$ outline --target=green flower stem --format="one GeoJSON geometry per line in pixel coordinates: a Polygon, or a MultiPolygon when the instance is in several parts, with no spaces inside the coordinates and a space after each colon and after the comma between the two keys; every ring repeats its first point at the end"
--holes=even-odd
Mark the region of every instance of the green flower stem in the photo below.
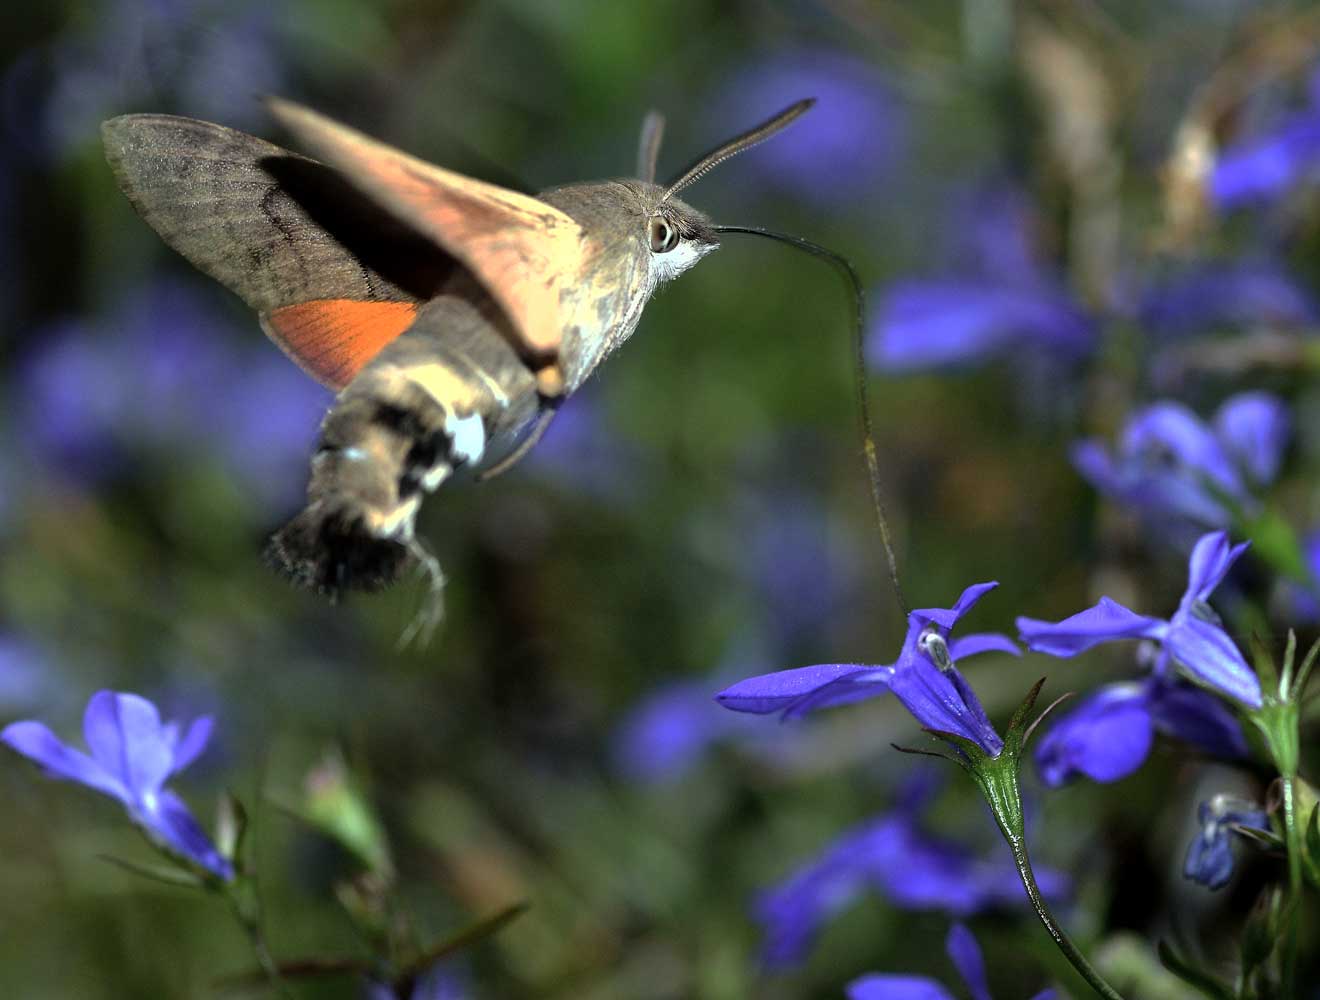
{"type": "Polygon", "coordinates": [[[1018,776],[1021,748],[1011,735],[998,759],[986,757],[973,763],[969,770],[977,781],[995,817],[996,822],[1012,853],[1015,865],[1034,910],[1055,944],[1095,993],[1106,1000],[1123,1000],[1122,996],[1094,968],[1058,923],[1036,882],[1026,843],[1018,776]]]}
{"type": "Polygon", "coordinates": [[[1283,996],[1296,996],[1295,984],[1298,949],[1298,918],[1302,896],[1301,839],[1297,821],[1295,798],[1295,788],[1297,777],[1295,773],[1291,775],[1284,775],[1282,779],[1285,835],[1288,859],[1290,907],[1287,916],[1282,962],[1283,996]]]}
{"type": "Polygon", "coordinates": [[[256,961],[272,987],[280,996],[291,999],[293,995],[269,949],[262,926],[260,901],[253,883],[249,878],[240,876],[235,882],[225,886],[223,892],[232,914],[243,929],[252,948],[256,961]]]}

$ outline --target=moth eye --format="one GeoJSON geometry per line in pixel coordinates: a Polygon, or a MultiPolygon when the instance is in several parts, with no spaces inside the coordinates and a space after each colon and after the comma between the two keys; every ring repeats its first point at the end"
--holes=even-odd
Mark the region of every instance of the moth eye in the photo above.
{"type": "Polygon", "coordinates": [[[649,235],[650,249],[656,253],[666,253],[674,249],[680,239],[677,230],[663,218],[658,216],[651,219],[649,226],[649,235]]]}

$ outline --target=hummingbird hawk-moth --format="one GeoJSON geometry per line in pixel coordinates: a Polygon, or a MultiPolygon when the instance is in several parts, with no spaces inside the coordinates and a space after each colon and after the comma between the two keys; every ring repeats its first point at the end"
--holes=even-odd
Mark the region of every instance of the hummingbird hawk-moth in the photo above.
{"type": "Polygon", "coordinates": [[[637,178],[559,186],[530,197],[426,163],[300,105],[272,98],[271,114],[316,160],[218,124],[154,113],[120,116],[102,124],[105,154],[128,201],[167,244],[254,308],[267,335],[310,375],[339,392],[320,429],[304,509],[271,537],[267,555],[296,582],[329,594],[387,586],[414,560],[430,572],[437,590],[443,580],[438,564],[413,534],[420,501],[462,467],[490,476],[512,465],[535,443],[559,406],[633,331],[652,292],[718,247],[718,226],[674,195],[727,158],[776,133],[808,109],[813,101],[803,100],[699,158],[667,185],[654,183],[663,119],[653,112],[643,126],[637,178]]]}

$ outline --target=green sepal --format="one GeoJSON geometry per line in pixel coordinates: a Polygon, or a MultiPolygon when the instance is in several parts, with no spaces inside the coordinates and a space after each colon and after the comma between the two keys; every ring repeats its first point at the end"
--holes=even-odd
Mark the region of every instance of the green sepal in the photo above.
{"type": "Polygon", "coordinates": [[[530,908],[528,901],[519,901],[473,923],[426,949],[404,972],[404,976],[415,978],[439,961],[457,952],[469,948],[494,935],[530,908]]]}
{"type": "Polygon", "coordinates": [[[110,855],[101,854],[100,859],[131,873],[161,883],[177,887],[192,888],[207,888],[207,879],[198,873],[182,866],[157,864],[147,864],[136,862],[110,855]]]}
{"type": "Polygon", "coordinates": [[[1272,652],[1258,633],[1254,631],[1250,634],[1248,642],[1250,649],[1254,668],[1265,696],[1268,700],[1268,692],[1279,690],[1279,675],[1272,652]]]}
{"type": "Polygon", "coordinates": [[[1284,911],[1284,895],[1282,886],[1276,885],[1263,890],[1253,906],[1243,926],[1240,944],[1241,971],[1239,980],[1246,982],[1267,962],[1281,939],[1281,917],[1284,911]]]}
{"type": "Polygon", "coordinates": [[[1184,959],[1165,941],[1161,939],[1157,946],[1157,953],[1164,967],[1184,982],[1213,1000],[1236,1000],[1235,992],[1226,984],[1194,964],[1184,959]]]}
{"type": "Polygon", "coordinates": [[[215,841],[220,854],[234,864],[236,870],[241,869],[240,858],[245,842],[249,824],[247,812],[240,800],[229,791],[225,791],[220,797],[216,817],[215,841]]]}

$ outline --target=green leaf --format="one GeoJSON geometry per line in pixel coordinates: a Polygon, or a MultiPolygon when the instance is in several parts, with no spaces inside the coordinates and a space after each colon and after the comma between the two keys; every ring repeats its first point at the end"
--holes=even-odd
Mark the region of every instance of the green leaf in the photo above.
{"type": "Polygon", "coordinates": [[[1157,952],[1164,967],[1179,978],[1213,1000],[1235,1000],[1234,991],[1225,983],[1179,956],[1166,941],[1162,940],[1157,944],[1157,952]]]}

